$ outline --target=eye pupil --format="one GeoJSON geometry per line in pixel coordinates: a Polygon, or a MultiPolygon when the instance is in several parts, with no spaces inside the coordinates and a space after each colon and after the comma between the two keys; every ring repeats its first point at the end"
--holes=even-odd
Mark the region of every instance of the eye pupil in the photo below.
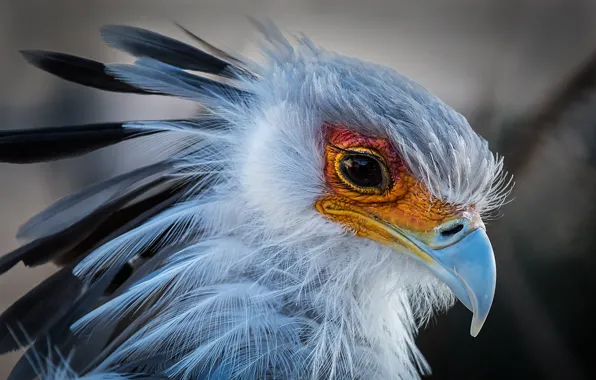
{"type": "Polygon", "coordinates": [[[361,187],[382,187],[383,183],[383,171],[379,162],[374,158],[367,155],[352,154],[346,156],[342,159],[340,168],[344,176],[355,185],[361,187]]]}

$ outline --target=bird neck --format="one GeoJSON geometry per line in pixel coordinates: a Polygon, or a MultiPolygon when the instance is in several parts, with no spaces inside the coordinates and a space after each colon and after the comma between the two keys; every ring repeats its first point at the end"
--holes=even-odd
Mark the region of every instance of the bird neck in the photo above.
{"type": "Polygon", "coordinates": [[[277,230],[277,234],[272,234],[270,226],[259,212],[251,212],[249,207],[236,197],[223,200],[217,205],[218,213],[207,212],[206,215],[217,215],[219,221],[211,220],[210,225],[217,226],[209,238],[213,243],[202,266],[200,277],[206,282],[237,284],[268,305],[275,305],[269,310],[274,315],[306,321],[313,326],[313,330],[303,338],[309,347],[319,353],[315,357],[320,363],[312,365],[325,368],[333,355],[355,355],[360,349],[368,353],[361,358],[380,372],[409,373],[415,378],[416,366],[426,365],[412,342],[416,326],[408,297],[407,280],[395,270],[403,264],[394,252],[373,242],[342,234],[332,238],[314,233],[308,226],[277,230]],[[217,225],[224,220],[225,226],[217,225]]]}

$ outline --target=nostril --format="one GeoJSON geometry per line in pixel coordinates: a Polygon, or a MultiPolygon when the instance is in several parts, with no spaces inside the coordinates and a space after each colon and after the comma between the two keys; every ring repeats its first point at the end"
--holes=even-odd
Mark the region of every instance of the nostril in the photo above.
{"type": "Polygon", "coordinates": [[[464,225],[460,223],[452,226],[449,228],[442,231],[441,230],[441,235],[444,237],[450,237],[457,234],[458,233],[464,229],[464,225]]]}

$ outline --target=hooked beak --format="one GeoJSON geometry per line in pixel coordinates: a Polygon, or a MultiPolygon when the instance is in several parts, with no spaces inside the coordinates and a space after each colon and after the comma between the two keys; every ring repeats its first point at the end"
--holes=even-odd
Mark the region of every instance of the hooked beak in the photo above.
{"type": "Polygon", "coordinates": [[[480,217],[473,213],[469,213],[464,217],[452,220],[435,227],[431,231],[417,232],[399,227],[395,223],[387,222],[389,218],[375,217],[365,210],[348,205],[323,200],[316,205],[323,214],[343,220],[354,220],[353,226],[358,226],[356,234],[382,243],[403,252],[404,248],[412,257],[421,262],[439,279],[447,285],[458,299],[473,313],[470,334],[476,338],[488,315],[493,301],[496,284],[496,266],[493,250],[480,217]]]}
{"type": "MultiPolygon", "coordinates": [[[[470,333],[474,338],[478,335],[488,315],[493,301],[496,284],[496,265],[493,250],[483,225],[475,228],[470,227],[471,223],[464,223],[461,230],[442,244],[433,237],[432,242],[424,243],[421,239],[428,240],[428,233],[419,240],[413,234],[392,226],[382,224],[396,238],[396,243],[409,248],[415,258],[420,259],[431,271],[434,275],[448,286],[454,294],[473,314],[470,333]]],[[[441,228],[436,228],[436,233],[429,236],[437,235],[441,236],[441,228]]]]}
{"type": "Polygon", "coordinates": [[[470,334],[474,337],[478,335],[488,315],[493,301],[496,284],[496,266],[492,247],[484,228],[477,228],[452,245],[437,250],[426,248],[425,251],[434,261],[427,264],[430,270],[449,287],[458,299],[473,313],[473,317],[470,330],[470,334]]]}

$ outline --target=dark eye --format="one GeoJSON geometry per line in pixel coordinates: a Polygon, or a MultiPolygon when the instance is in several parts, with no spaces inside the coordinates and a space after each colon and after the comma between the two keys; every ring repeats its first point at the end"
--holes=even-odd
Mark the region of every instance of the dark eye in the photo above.
{"type": "Polygon", "coordinates": [[[385,181],[384,168],[380,162],[375,158],[369,155],[359,154],[350,154],[341,159],[340,166],[341,174],[354,185],[358,187],[371,188],[369,187],[380,188],[384,187],[385,181]]]}

